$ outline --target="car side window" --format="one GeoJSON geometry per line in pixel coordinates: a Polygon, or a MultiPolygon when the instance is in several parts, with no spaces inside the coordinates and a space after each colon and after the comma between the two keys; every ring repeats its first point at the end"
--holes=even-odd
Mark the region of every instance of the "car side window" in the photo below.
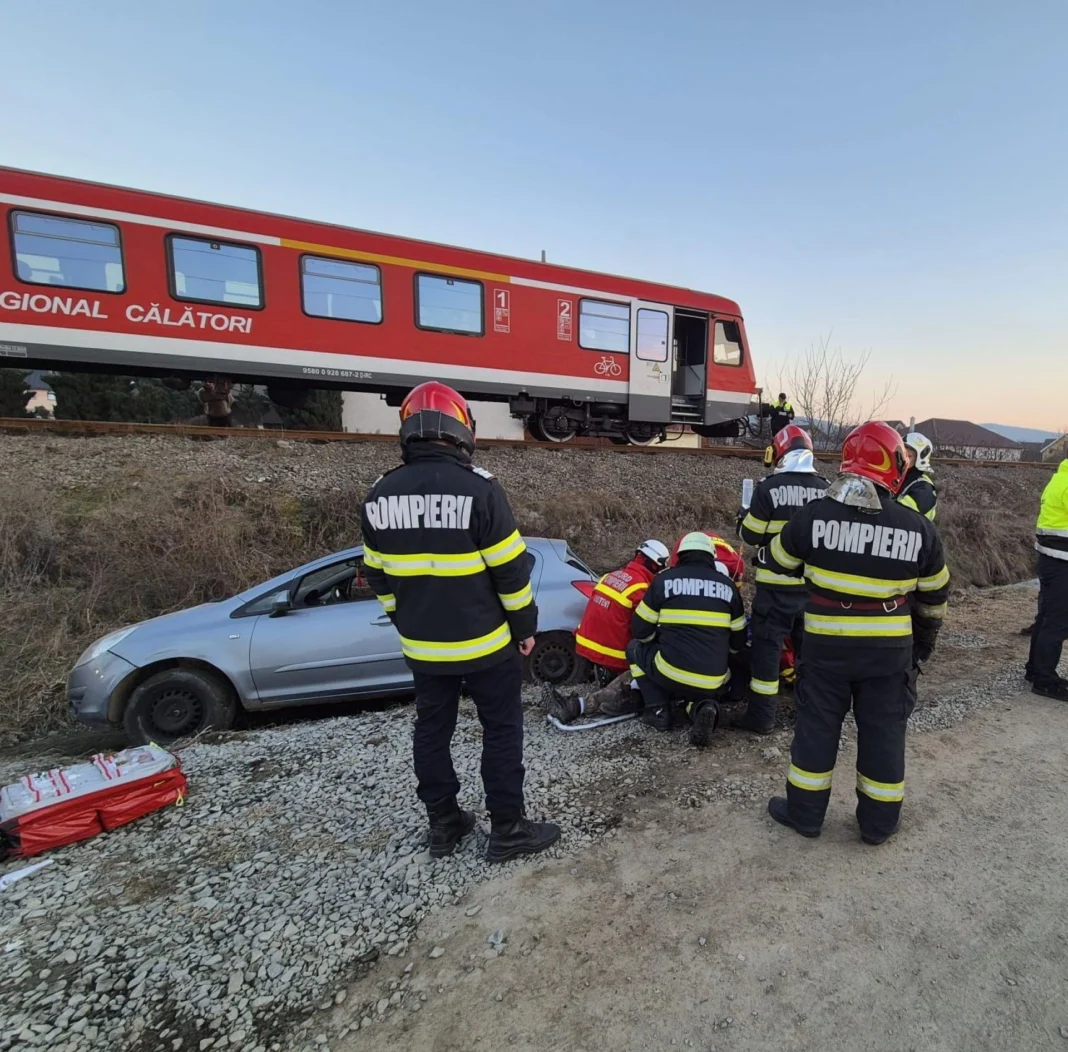
{"type": "Polygon", "coordinates": [[[352,587],[360,568],[358,559],[347,559],[342,562],[331,564],[313,571],[301,577],[292,596],[292,609],[336,604],[349,601],[352,597],[352,587]]]}

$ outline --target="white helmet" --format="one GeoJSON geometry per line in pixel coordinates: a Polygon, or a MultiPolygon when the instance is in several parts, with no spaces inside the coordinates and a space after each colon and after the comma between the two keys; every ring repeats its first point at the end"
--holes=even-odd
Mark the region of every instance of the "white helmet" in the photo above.
{"type": "Polygon", "coordinates": [[[670,557],[669,549],[661,542],[655,539],[649,539],[642,542],[636,550],[638,554],[642,554],[659,568],[665,567],[670,557]]]}
{"type": "Polygon", "coordinates": [[[931,470],[931,457],[934,451],[932,442],[925,436],[918,432],[910,432],[904,437],[905,445],[916,453],[916,468],[922,472],[927,472],[931,470]]]}

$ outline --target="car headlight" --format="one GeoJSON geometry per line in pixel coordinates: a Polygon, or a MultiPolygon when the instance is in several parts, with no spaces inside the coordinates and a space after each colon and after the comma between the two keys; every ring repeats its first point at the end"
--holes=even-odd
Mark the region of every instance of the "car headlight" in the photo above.
{"type": "Polygon", "coordinates": [[[118,630],[98,639],[86,649],[76,663],[74,667],[79,667],[94,660],[126,638],[138,626],[134,625],[118,630]]]}

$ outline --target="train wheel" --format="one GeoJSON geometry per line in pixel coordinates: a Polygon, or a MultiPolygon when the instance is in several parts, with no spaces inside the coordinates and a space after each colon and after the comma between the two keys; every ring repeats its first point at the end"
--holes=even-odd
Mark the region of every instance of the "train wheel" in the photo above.
{"type": "Polygon", "coordinates": [[[630,445],[643,446],[650,445],[659,438],[661,429],[656,425],[631,423],[626,426],[626,440],[630,445]]]}
{"type": "Polygon", "coordinates": [[[562,412],[550,413],[540,414],[532,420],[531,430],[535,437],[542,441],[558,443],[564,443],[573,439],[577,433],[577,429],[562,412]]]}

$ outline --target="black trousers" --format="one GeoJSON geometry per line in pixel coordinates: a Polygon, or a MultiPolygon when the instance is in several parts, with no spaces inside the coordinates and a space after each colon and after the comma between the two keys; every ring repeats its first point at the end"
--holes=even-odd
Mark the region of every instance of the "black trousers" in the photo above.
{"type": "Polygon", "coordinates": [[[788,587],[768,587],[757,584],[751,612],[751,672],[748,695],[748,714],[751,721],[768,727],[774,723],[778,705],[779,675],[783,645],[787,637],[793,638],[795,643],[795,662],[799,658],[804,612],[808,598],[808,590],[804,586],[788,587]]]}
{"type": "Polygon", "coordinates": [[[1063,644],[1068,637],[1068,560],[1061,560],[1039,553],[1038,558],[1038,570],[1040,586],[1037,617],[1032,631],[1029,656],[1027,667],[1036,686],[1052,686],[1058,679],[1057,670],[1061,660],[1063,644]]]}
{"type": "Polygon", "coordinates": [[[857,818],[862,833],[878,837],[889,834],[898,824],[904,792],[906,727],[915,700],[910,691],[911,649],[815,644],[809,635],[795,695],[797,714],[787,788],[790,815],[801,829],[814,830],[821,828],[827,809],[843,720],[852,706],[858,729],[857,760],[857,818]]]}
{"type": "Polygon", "coordinates": [[[519,818],[523,812],[523,786],[525,771],[523,764],[522,664],[519,652],[509,646],[505,659],[488,669],[463,675],[442,675],[413,671],[416,694],[416,718],[413,733],[413,752],[419,799],[427,804],[434,804],[456,796],[460,787],[453,765],[450,746],[456,725],[461,688],[465,683],[474,702],[483,730],[481,773],[488,811],[494,820],[509,821],[519,818]]]}
{"type": "Polygon", "coordinates": [[[712,690],[689,687],[663,676],[656,667],[654,662],[658,647],[656,641],[642,642],[633,639],[625,651],[632,665],[640,669],[640,675],[635,675],[645,710],[656,711],[670,706],[675,701],[690,702],[722,697],[727,687],[712,690]]]}

